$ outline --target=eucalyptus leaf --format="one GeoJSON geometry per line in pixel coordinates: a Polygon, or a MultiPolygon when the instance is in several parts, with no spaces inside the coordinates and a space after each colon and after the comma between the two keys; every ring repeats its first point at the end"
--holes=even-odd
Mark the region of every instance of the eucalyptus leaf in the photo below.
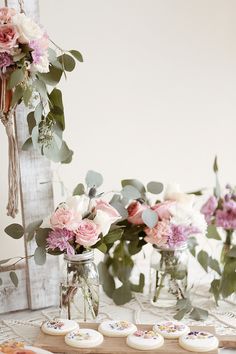
{"type": "Polygon", "coordinates": [[[111,298],[115,289],[115,283],[113,278],[110,274],[106,265],[104,262],[100,262],[98,266],[99,276],[100,281],[103,287],[105,294],[111,298]]]}
{"type": "Polygon", "coordinates": [[[179,310],[173,317],[175,320],[179,321],[189,312],[187,308],[182,308],[184,309],[179,310]]]}
{"type": "Polygon", "coordinates": [[[207,319],[208,315],[208,311],[205,310],[197,307],[193,307],[193,309],[190,314],[190,318],[194,319],[192,320],[201,321],[205,321],[207,319]]]}
{"type": "Polygon", "coordinates": [[[10,89],[14,88],[15,87],[23,81],[25,77],[25,74],[23,69],[17,69],[15,70],[11,73],[10,78],[8,82],[7,88],[10,89]]]}
{"type": "Polygon", "coordinates": [[[115,229],[111,231],[103,238],[104,243],[107,244],[112,244],[117,241],[120,240],[124,232],[124,230],[122,229],[115,229]]]}
{"type": "Polygon", "coordinates": [[[27,116],[27,120],[29,132],[30,136],[31,134],[33,129],[36,125],[36,121],[35,117],[34,112],[30,112],[27,116]]]}
{"type": "Polygon", "coordinates": [[[39,79],[38,79],[34,81],[34,86],[35,90],[36,90],[43,100],[47,101],[47,88],[45,82],[39,79]]]}
{"type": "Polygon", "coordinates": [[[188,247],[191,254],[195,257],[196,255],[196,247],[198,244],[195,237],[190,237],[188,240],[188,247]]]}
{"type": "Polygon", "coordinates": [[[60,62],[62,66],[66,71],[70,72],[74,70],[76,64],[75,61],[72,56],[67,54],[64,54],[58,57],[58,61],[60,62]]]}
{"type": "Polygon", "coordinates": [[[43,247],[37,247],[34,254],[34,258],[35,262],[37,265],[41,265],[45,264],[46,260],[46,249],[43,247]]]}
{"type": "Polygon", "coordinates": [[[148,183],[147,188],[148,192],[152,193],[153,194],[160,194],[163,190],[164,187],[162,183],[158,182],[157,182],[152,181],[148,183]]]}
{"type": "Polygon", "coordinates": [[[32,96],[32,87],[28,87],[24,90],[23,99],[24,103],[26,107],[29,105],[30,100],[32,96]]]}
{"type": "Polygon", "coordinates": [[[126,219],[128,216],[128,212],[127,210],[120,201],[113,201],[113,202],[111,201],[110,203],[112,207],[114,207],[118,212],[122,218],[122,219],[126,219]]]}
{"type": "Polygon", "coordinates": [[[215,279],[211,282],[211,286],[209,291],[213,294],[217,305],[220,295],[220,279],[215,279]]]}
{"type": "Polygon", "coordinates": [[[43,113],[43,106],[41,102],[36,106],[34,113],[34,116],[37,123],[39,123],[41,121],[43,113]]]}
{"type": "Polygon", "coordinates": [[[145,277],[143,273],[140,273],[139,280],[139,284],[135,285],[137,284],[132,284],[131,282],[131,289],[132,291],[142,293],[144,288],[145,282],[145,277]]]}
{"type": "Polygon", "coordinates": [[[121,184],[123,188],[126,186],[132,186],[138,190],[142,195],[146,192],[146,190],[144,186],[139,180],[135,179],[125,179],[127,180],[123,180],[122,179],[121,184]]]}
{"type": "Polygon", "coordinates": [[[207,272],[208,269],[209,259],[207,252],[203,250],[201,250],[198,255],[197,257],[198,261],[205,271],[207,272]]]}
{"type": "Polygon", "coordinates": [[[209,257],[209,264],[208,264],[211,269],[212,269],[220,275],[221,275],[221,271],[219,263],[216,259],[214,259],[211,257],[209,257]]]}
{"type": "Polygon", "coordinates": [[[41,247],[46,248],[47,240],[49,234],[51,230],[50,228],[39,228],[36,230],[36,234],[35,239],[38,246],[41,247]]]}
{"type": "Polygon", "coordinates": [[[24,234],[24,230],[23,226],[17,223],[14,223],[9,225],[4,229],[6,230],[4,230],[6,234],[15,239],[20,239],[24,234]]]}
{"type": "Polygon", "coordinates": [[[78,195],[83,195],[85,193],[85,189],[83,184],[81,183],[79,183],[73,191],[73,196],[78,195]]]}
{"type": "Polygon", "coordinates": [[[32,139],[33,138],[29,137],[22,146],[22,150],[25,151],[27,151],[34,146],[33,145],[32,139]]]}
{"type": "Polygon", "coordinates": [[[27,241],[31,241],[33,238],[37,229],[40,227],[43,222],[43,220],[36,220],[38,221],[31,222],[26,228],[27,241]]]}
{"type": "Polygon", "coordinates": [[[13,107],[18,104],[19,104],[23,96],[24,91],[22,86],[21,85],[17,85],[15,89],[12,96],[11,103],[11,107],[13,107]]]}
{"type": "Polygon", "coordinates": [[[7,259],[0,260],[0,265],[7,263],[12,259],[9,258],[7,259]]]}
{"type": "Polygon", "coordinates": [[[91,170],[89,170],[86,175],[85,180],[86,183],[89,188],[94,187],[98,188],[99,187],[101,186],[103,182],[103,178],[101,174],[95,171],[91,170]]]}
{"type": "Polygon", "coordinates": [[[3,282],[1,277],[0,280],[0,286],[2,286],[3,282]]]}
{"type": "Polygon", "coordinates": [[[156,212],[151,209],[145,209],[142,213],[142,219],[145,224],[150,228],[154,228],[156,225],[158,221],[158,217],[156,212]]]}
{"type": "Polygon", "coordinates": [[[229,257],[236,258],[236,246],[233,246],[227,255],[229,257]]]}
{"type": "Polygon", "coordinates": [[[218,171],[218,166],[217,157],[216,155],[214,161],[213,166],[213,170],[216,174],[218,171]]]}
{"type": "Polygon", "coordinates": [[[50,101],[52,106],[51,108],[51,112],[52,112],[54,118],[60,126],[63,131],[65,129],[64,110],[62,98],[62,93],[59,89],[55,88],[54,88],[52,92],[50,93],[49,98],[50,101]],[[57,111],[56,113],[56,109],[57,107],[57,111]]]}
{"type": "Polygon", "coordinates": [[[63,72],[62,69],[60,69],[54,66],[55,65],[50,65],[48,73],[44,73],[38,74],[38,76],[46,85],[55,86],[60,82],[61,78],[63,72]]]}
{"type": "Polygon", "coordinates": [[[132,294],[131,290],[130,285],[124,284],[122,286],[114,290],[112,297],[116,305],[123,305],[128,302],[132,299],[132,294]]]}
{"type": "Polygon", "coordinates": [[[209,224],[207,228],[207,235],[205,235],[209,238],[215,239],[217,240],[221,240],[221,238],[219,234],[215,225],[209,224]]]}
{"type": "Polygon", "coordinates": [[[73,56],[74,58],[81,62],[83,62],[83,58],[81,53],[79,51],[75,50],[70,50],[70,52],[73,56]]]}
{"type": "Polygon", "coordinates": [[[41,147],[39,143],[39,129],[37,124],[32,130],[31,137],[33,145],[33,146],[36,150],[40,150],[41,147]]]}
{"type": "Polygon", "coordinates": [[[104,253],[104,255],[107,251],[107,245],[105,243],[101,243],[98,247],[97,245],[97,249],[101,251],[100,252],[104,253]]]}
{"type": "Polygon", "coordinates": [[[136,199],[141,198],[141,194],[140,193],[137,189],[138,188],[136,188],[131,185],[127,185],[122,189],[121,193],[123,197],[124,198],[128,201],[136,199]]]}
{"type": "Polygon", "coordinates": [[[16,273],[17,272],[11,271],[9,274],[10,278],[12,282],[15,287],[18,287],[18,283],[19,283],[18,277],[16,273]]]}

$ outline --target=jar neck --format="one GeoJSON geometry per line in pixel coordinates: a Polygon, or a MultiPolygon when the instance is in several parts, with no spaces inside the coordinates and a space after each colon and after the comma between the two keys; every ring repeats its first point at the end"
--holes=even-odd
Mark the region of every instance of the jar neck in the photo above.
{"type": "Polygon", "coordinates": [[[64,260],[69,263],[86,263],[93,262],[94,260],[94,250],[89,250],[80,254],[70,255],[64,254],[64,260]]]}
{"type": "Polygon", "coordinates": [[[188,246],[187,242],[184,243],[178,246],[172,247],[160,247],[157,245],[153,245],[153,248],[158,251],[161,252],[166,252],[170,251],[168,252],[181,251],[186,251],[188,247],[188,246]]]}

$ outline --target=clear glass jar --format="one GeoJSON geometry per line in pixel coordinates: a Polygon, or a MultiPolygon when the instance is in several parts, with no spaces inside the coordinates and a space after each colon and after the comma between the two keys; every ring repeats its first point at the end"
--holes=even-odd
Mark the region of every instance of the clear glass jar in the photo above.
{"type": "Polygon", "coordinates": [[[60,285],[60,301],[61,317],[69,319],[83,319],[84,321],[93,320],[97,317],[99,306],[99,277],[97,268],[94,262],[94,253],[92,250],[73,256],[64,255],[64,261],[60,285]]]}
{"type": "Polygon", "coordinates": [[[180,246],[182,247],[171,249],[162,249],[154,245],[151,257],[150,270],[150,296],[151,304],[155,306],[164,307],[170,307],[176,305],[177,300],[185,298],[187,287],[188,265],[188,259],[187,244],[180,246]]]}

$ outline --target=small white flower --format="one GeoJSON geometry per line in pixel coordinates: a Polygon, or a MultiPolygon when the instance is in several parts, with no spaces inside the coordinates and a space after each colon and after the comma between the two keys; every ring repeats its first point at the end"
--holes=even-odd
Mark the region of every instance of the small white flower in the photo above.
{"type": "Polygon", "coordinates": [[[191,194],[187,194],[182,192],[179,185],[177,184],[168,184],[166,188],[164,198],[166,200],[171,200],[175,201],[184,205],[192,206],[195,200],[195,195],[191,194]]]}
{"type": "Polygon", "coordinates": [[[43,36],[43,32],[41,28],[39,26],[34,20],[22,13],[20,13],[13,16],[12,20],[13,24],[17,26],[20,36],[19,35],[18,41],[23,44],[28,44],[31,40],[35,40],[40,38],[43,36]]]}
{"type": "Polygon", "coordinates": [[[90,211],[89,209],[90,199],[89,197],[85,195],[80,195],[82,196],[73,196],[69,197],[66,201],[66,206],[67,204],[68,208],[73,209],[77,212],[81,214],[83,218],[86,214],[86,213],[90,211]]]}
{"type": "Polygon", "coordinates": [[[30,69],[32,72],[36,72],[45,73],[49,72],[49,62],[47,54],[44,55],[40,57],[40,62],[36,64],[34,63],[30,65],[30,69]]]}

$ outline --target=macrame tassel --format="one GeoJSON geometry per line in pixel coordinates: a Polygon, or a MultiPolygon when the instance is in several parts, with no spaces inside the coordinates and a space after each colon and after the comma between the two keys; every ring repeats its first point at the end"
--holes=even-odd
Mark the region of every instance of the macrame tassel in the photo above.
{"type": "Polygon", "coordinates": [[[8,138],[8,155],[9,160],[8,173],[8,194],[7,215],[8,215],[14,218],[18,211],[19,185],[19,161],[17,143],[16,143],[14,127],[14,117],[15,109],[10,109],[10,105],[12,93],[6,89],[6,79],[2,77],[1,82],[1,89],[0,94],[1,98],[0,111],[0,118],[2,122],[5,127],[8,138]]]}

